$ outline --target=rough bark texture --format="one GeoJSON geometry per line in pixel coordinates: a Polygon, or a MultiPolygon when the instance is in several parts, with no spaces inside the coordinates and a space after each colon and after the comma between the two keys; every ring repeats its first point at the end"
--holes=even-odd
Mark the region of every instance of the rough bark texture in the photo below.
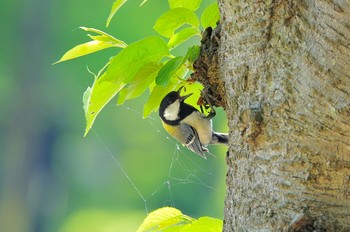
{"type": "Polygon", "coordinates": [[[220,0],[219,5],[222,16],[221,23],[221,41],[218,49],[220,74],[224,81],[225,105],[229,122],[231,144],[227,160],[228,165],[224,231],[350,231],[350,5],[349,1],[306,0],[294,1],[252,1],[220,0]]]}
{"type": "Polygon", "coordinates": [[[205,102],[206,103],[216,107],[223,107],[225,110],[226,104],[226,99],[223,79],[219,76],[218,55],[218,49],[220,42],[220,38],[221,28],[220,23],[214,30],[210,27],[205,30],[202,35],[200,54],[194,63],[194,69],[197,71],[190,76],[193,81],[197,81],[203,84],[205,88],[202,92],[202,97],[205,102]]]}

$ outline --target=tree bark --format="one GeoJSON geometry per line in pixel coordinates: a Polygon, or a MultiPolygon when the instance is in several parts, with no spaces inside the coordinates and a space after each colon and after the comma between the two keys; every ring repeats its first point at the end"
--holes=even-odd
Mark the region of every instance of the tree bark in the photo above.
{"type": "Polygon", "coordinates": [[[218,48],[218,60],[219,74],[224,84],[224,107],[226,108],[230,131],[230,144],[227,160],[228,167],[227,178],[227,193],[225,205],[224,231],[350,231],[350,5],[349,1],[335,0],[266,1],[218,0],[221,13],[221,37],[218,48]]]}

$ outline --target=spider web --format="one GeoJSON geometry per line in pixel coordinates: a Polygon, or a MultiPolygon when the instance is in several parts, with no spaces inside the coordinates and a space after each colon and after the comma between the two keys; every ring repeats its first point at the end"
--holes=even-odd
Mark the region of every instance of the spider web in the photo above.
{"type": "MultiPolygon", "coordinates": [[[[206,168],[205,162],[210,162],[211,156],[206,160],[189,151],[166,133],[160,129],[158,127],[155,123],[161,120],[150,117],[143,119],[141,113],[129,107],[123,106],[128,111],[140,116],[140,119],[149,124],[153,131],[152,133],[160,134],[165,140],[173,146],[173,150],[168,153],[171,157],[170,165],[168,163],[167,176],[164,176],[165,181],[160,181],[151,193],[148,193],[141,188],[135,181],[136,177],[129,173],[123,165],[117,152],[112,151],[96,130],[92,128],[92,131],[95,136],[113,162],[121,172],[124,177],[129,183],[132,189],[143,203],[145,212],[147,214],[156,208],[167,206],[176,207],[177,203],[176,195],[181,189],[181,193],[187,192],[195,187],[199,187],[204,195],[209,194],[217,197],[217,201],[216,206],[209,214],[221,212],[223,211],[222,207],[224,195],[224,190],[212,185],[219,179],[224,180],[224,175],[219,177],[218,172],[221,174],[224,172],[216,170],[212,171],[207,166],[206,168]],[[153,201],[157,202],[155,208],[150,206],[153,201]]],[[[212,153],[211,155],[216,158],[212,153]]],[[[196,199],[192,199],[194,202],[196,199]]]]}

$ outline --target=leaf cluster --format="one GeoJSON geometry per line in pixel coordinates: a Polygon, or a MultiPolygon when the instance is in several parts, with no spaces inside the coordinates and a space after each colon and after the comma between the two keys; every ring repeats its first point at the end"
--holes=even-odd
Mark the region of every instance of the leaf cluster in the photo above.
{"type": "Polygon", "coordinates": [[[199,219],[195,219],[183,214],[181,211],[175,208],[168,207],[164,207],[156,210],[147,215],[140,227],[138,228],[137,232],[154,232],[158,231],[167,232],[204,232],[202,231],[211,232],[217,232],[222,231],[223,221],[218,219],[207,217],[200,217],[199,219]]]}
{"type": "MultiPolygon", "coordinates": [[[[150,94],[148,99],[144,106],[143,113],[143,117],[147,117],[151,113],[156,111],[162,98],[169,92],[182,86],[185,85],[187,90],[198,94],[203,87],[199,84],[186,81],[193,70],[193,63],[199,55],[200,48],[198,44],[187,49],[187,53],[182,56],[173,56],[172,50],[189,39],[196,36],[201,37],[201,29],[209,27],[215,27],[219,17],[218,7],[216,3],[208,6],[203,12],[199,18],[196,13],[201,3],[201,0],[168,0],[170,9],[162,14],[156,21],[153,28],[160,36],[152,36],[143,38],[135,42],[128,44],[100,30],[92,28],[80,27],[84,30],[95,35],[87,34],[91,41],[78,45],[66,52],[57,63],[83,56],[105,49],[115,47],[122,49],[107,62],[105,66],[96,74],[94,74],[94,81],[92,86],[88,87],[83,96],[84,109],[85,113],[86,123],[85,135],[89,132],[97,116],[108,102],[118,94],[117,104],[122,104],[127,100],[139,97],[143,93],[149,89],[150,94]]],[[[113,17],[120,8],[128,0],[116,0],[113,5],[105,26],[108,26],[113,17]]],[[[196,106],[196,101],[191,103],[196,106]]],[[[141,5],[147,1],[144,0],[141,5]]]]}

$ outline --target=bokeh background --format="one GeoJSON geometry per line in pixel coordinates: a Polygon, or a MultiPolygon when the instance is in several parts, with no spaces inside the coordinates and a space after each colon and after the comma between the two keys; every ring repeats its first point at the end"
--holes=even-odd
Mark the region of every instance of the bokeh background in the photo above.
{"type": "MultiPolygon", "coordinates": [[[[79,26],[94,27],[105,31],[129,43],[156,32],[152,28],[157,17],[168,8],[167,1],[150,0],[140,8],[141,0],[133,0],[126,3],[113,19],[109,28],[104,27],[113,0],[88,1],[78,0],[62,0],[56,1],[38,0],[24,1],[2,0],[0,4],[1,33],[0,40],[0,216],[0,232],[83,232],[135,231],[149,211],[165,206],[173,206],[193,217],[207,216],[222,218],[225,189],[225,147],[213,147],[209,150],[216,156],[210,156],[205,160],[187,150],[166,135],[156,114],[142,120],[142,110],[147,94],[136,100],[127,101],[124,106],[115,106],[115,99],[99,115],[91,132],[83,139],[85,123],[82,106],[82,95],[93,79],[87,68],[96,73],[118,49],[103,51],[78,59],[56,65],[52,65],[66,51],[76,45],[89,40],[79,26]]],[[[225,115],[220,109],[214,121],[215,129],[219,131],[227,131],[225,115]]],[[[213,1],[203,0],[199,13],[213,1]]],[[[176,51],[182,54],[186,48],[182,47],[176,51]]],[[[187,43],[198,43],[198,39],[187,43]]]]}

